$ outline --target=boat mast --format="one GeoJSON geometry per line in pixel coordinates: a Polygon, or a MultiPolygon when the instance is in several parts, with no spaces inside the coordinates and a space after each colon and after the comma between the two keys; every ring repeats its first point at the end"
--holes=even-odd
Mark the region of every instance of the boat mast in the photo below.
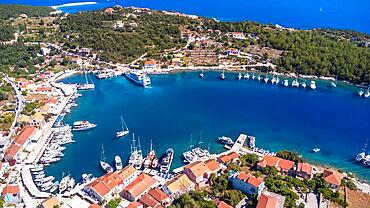
{"type": "Polygon", "coordinates": [[[135,141],[134,134],[133,132],[132,144],[131,147],[131,154],[135,151],[136,151],[135,141]]]}
{"type": "Polygon", "coordinates": [[[101,157],[101,161],[105,162],[105,158],[104,153],[103,142],[102,144],[102,148],[101,157]]]}
{"type": "Polygon", "coordinates": [[[140,151],[140,155],[142,151],[141,150],[140,138],[138,136],[138,144],[137,149],[139,153],[140,151]]]}
{"type": "Polygon", "coordinates": [[[202,142],[203,144],[202,139],[202,131],[200,131],[200,136],[198,145],[200,149],[201,147],[202,142]]]}

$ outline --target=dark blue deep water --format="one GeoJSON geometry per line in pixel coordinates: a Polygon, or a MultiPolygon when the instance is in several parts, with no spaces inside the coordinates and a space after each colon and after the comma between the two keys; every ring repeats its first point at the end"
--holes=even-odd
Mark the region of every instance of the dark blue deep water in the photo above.
{"type": "Polygon", "coordinates": [[[236,21],[249,20],[264,23],[269,23],[278,24],[286,27],[290,27],[306,29],[313,28],[332,28],[349,29],[363,32],[370,33],[370,4],[368,0],[283,0],[279,1],[275,0],[265,0],[261,1],[251,0],[108,0],[44,0],[0,0],[0,3],[12,3],[34,5],[54,6],[74,2],[80,2],[93,1],[98,3],[93,5],[88,5],[68,7],[62,7],[59,9],[69,13],[81,11],[101,9],[118,4],[124,6],[131,6],[146,7],[161,10],[174,10],[186,13],[209,17],[213,17],[225,21],[236,21]]]}
{"type": "MultiPolygon", "coordinates": [[[[353,162],[353,158],[361,149],[366,140],[370,135],[370,99],[362,99],[354,95],[357,91],[353,88],[341,85],[334,89],[327,88],[328,83],[318,81],[318,89],[314,91],[294,88],[286,88],[264,84],[250,80],[236,80],[236,74],[226,74],[226,81],[218,80],[219,72],[206,72],[204,80],[198,78],[198,73],[185,72],[176,74],[151,76],[153,85],[149,88],[138,87],[123,77],[104,80],[94,79],[96,90],[83,92],[83,96],[77,99],[78,107],[74,108],[71,113],[66,116],[65,123],[71,124],[75,121],[85,119],[97,124],[96,128],[90,131],[73,133],[76,143],[69,145],[65,152],[65,157],[59,162],[47,169],[48,173],[57,176],[61,176],[62,171],[71,173],[77,180],[85,172],[99,175],[103,173],[99,165],[101,146],[102,142],[105,148],[107,161],[114,165],[114,155],[120,155],[126,163],[129,155],[131,137],[116,139],[114,133],[120,129],[120,115],[123,115],[126,122],[131,131],[141,138],[141,142],[144,154],[148,151],[151,139],[156,151],[161,154],[169,147],[173,147],[175,151],[174,167],[181,165],[180,154],[188,148],[191,133],[194,142],[198,142],[200,132],[203,132],[203,147],[207,147],[210,142],[210,152],[221,152],[223,146],[215,142],[219,136],[226,135],[235,138],[242,133],[256,136],[258,146],[275,151],[285,149],[298,151],[311,162],[338,167],[358,174],[364,178],[370,179],[369,169],[353,162]],[[316,154],[311,152],[314,147],[318,147],[322,150],[316,154]]],[[[63,80],[68,83],[82,82],[84,78],[80,74],[63,80]]]]}

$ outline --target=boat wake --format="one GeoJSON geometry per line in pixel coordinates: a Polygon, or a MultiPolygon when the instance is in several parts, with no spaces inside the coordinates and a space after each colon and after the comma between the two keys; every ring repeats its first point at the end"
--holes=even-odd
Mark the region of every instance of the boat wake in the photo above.
{"type": "Polygon", "coordinates": [[[54,9],[56,9],[64,7],[71,7],[75,6],[90,5],[97,4],[97,2],[72,2],[74,3],[69,3],[53,6],[51,7],[54,9]]]}

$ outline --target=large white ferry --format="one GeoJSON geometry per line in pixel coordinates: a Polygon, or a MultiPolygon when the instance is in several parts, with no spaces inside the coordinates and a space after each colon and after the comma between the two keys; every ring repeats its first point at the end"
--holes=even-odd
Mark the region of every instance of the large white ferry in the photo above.
{"type": "Polygon", "coordinates": [[[151,79],[145,73],[135,70],[137,71],[132,71],[128,73],[125,73],[125,75],[128,79],[141,86],[143,86],[145,87],[151,84],[151,79]]]}
{"type": "Polygon", "coordinates": [[[88,121],[77,121],[73,123],[73,129],[71,130],[76,131],[88,130],[93,128],[96,127],[96,124],[93,124],[88,121]]]}

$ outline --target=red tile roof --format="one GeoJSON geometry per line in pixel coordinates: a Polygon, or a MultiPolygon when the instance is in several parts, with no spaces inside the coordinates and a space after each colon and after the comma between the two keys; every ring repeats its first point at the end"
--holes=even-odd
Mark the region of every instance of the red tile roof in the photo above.
{"type": "Polygon", "coordinates": [[[265,156],[264,156],[262,160],[257,163],[258,166],[265,167],[269,166],[270,167],[274,167],[282,169],[283,171],[287,171],[293,168],[294,167],[294,163],[295,162],[291,161],[277,157],[267,155],[265,156]]]}
{"type": "Polygon", "coordinates": [[[20,146],[16,144],[13,144],[9,146],[5,152],[5,156],[10,157],[14,159],[15,155],[16,156],[20,149],[20,146]]]}
{"type": "Polygon", "coordinates": [[[3,197],[7,194],[15,195],[20,193],[20,190],[18,185],[8,185],[3,189],[2,194],[3,197]]]}
{"type": "Polygon", "coordinates": [[[222,163],[227,163],[239,157],[239,155],[235,152],[230,152],[230,153],[223,155],[218,158],[222,163]]]}
{"type": "Polygon", "coordinates": [[[308,174],[309,175],[311,175],[313,170],[313,168],[311,164],[307,163],[298,163],[297,171],[308,174]]]}
{"type": "Polygon", "coordinates": [[[147,60],[149,61],[145,61],[144,65],[156,65],[156,61],[154,60],[147,60]]]}
{"type": "Polygon", "coordinates": [[[23,145],[29,138],[34,132],[36,129],[35,127],[31,126],[27,126],[25,127],[24,127],[14,140],[14,142],[20,145],[23,145]]]}
{"type": "Polygon", "coordinates": [[[142,194],[151,187],[157,182],[157,180],[150,176],[144,173],[141,173],[136,179],[127,186],[123,190],[131,194],[135,198],[142,194]]]}
{"type": "Polygon", "coordinates": [[[126,207],[129,208],[139,208],[144,206],[140,203],[135,201],[136,202],[130,202],[128,206],[126,207]]]}
{"type": "Polygon", "coordinates": [[[274,197],[270,195],[262,194],[261,193],[260,199],[259,197],[258,203],[256,207],[257,208],[276,208],[278,203],[277,198],[274,197]]]}
{"type": "Polygon", "coordinates": [[[247,175],[245,172],[240,172],[238,176],[239,179],[254,186],[258,188],[261,184],[262,182],[263,184],[263,179],[254,177],[254,176],[248,173],[247,175]]]}
{"type": "Polygon", "coordinates": [[[226,203],[222,201],[221,201],[217,204],[217,208],[232,208],[232,206],[231,206],[226,203]]]}
{"type": "Polygon", "coordinates": [[[88,207],[91,208],[100,208],[102,207],[97,204],[92,204],[88,207]]]}
{"type": "Polygon", "coordinates": [[[208,167],[211,172],[213,172],[220,169],[221,166],[220,165],[216,160],[212,159],[205,161],[206,166],[208,167]]]}
{"type": "Polygon", "coordinates": [[[339,186],[341,185],[341,181],[343,177],[343,175],[337,172],[326,170],[324,170],[323,175],[325,181],[331,184],[333,184],[339,186]]]}
{"type": "Polygon", "coordinates": [[[197,161],[192,163],[191,163],[185,166],[184,169],[184,170],[188,170],[187,169],[191,172],[197,177],[203,176],[203,175],[209,171],[208,167],[206,165],[203,161],[197,161]]]}
{"type": "Polygon", "coordinates": [[[90,187],[102,197],[103,197],[118,185],[122,182],[118,174],[114,172],[112,173],[108,173],[98,178],[94,181],[88,185],[90,187]]]}
{"type": "Polygon", "coordinates": [[[157,187],[155,188],[150,190],[148,193],[150,195],[155,199],[160,202],[164,201],[169,199],[168,195],[158,188],[157,187]]]}
{"type": "Polygon", "coordinates": [[[139,202],[143,204],[146,207],[150,207],[154,208],[160,206],[160,202],[159,202],[150,195],[149,194],[145,194],[140,198],[139,202]]]}

